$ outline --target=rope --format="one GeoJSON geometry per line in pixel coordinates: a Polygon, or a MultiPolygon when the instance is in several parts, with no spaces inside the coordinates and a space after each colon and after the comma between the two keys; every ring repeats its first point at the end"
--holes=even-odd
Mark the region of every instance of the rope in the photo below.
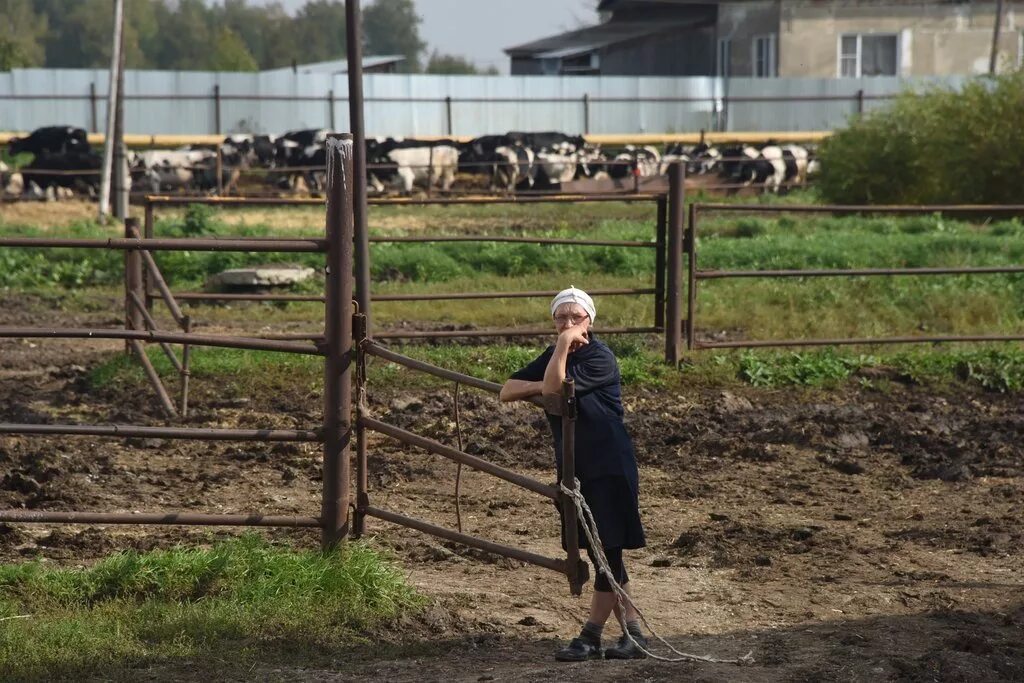
{"type": "Polygon", "coordinates": [[[561,492],[573,499],[587,539],[598,565],[597,570],[606,576],[615,594],[620,608],[616,616],[624,634],[635,647],[652,659],[669,662],[697,661],[709,663],[724,663],[742,665],[753,663],[752,651],[737,659],[721,659],[705,655],[690,654],[678,650],[662,637],[656,633],[642,612],[616,580],[607,562],[596,524],[589,506],[580,491],[580,481],[575,479],[575,488],[571,489],[560,483],[561,492]],[[645,626],[653,636],[671,650],[678,657],[667,657],[655,654],[642,646],[629,631],[625,623],[623,605],[627,604],[635,610],[645,626]]]}

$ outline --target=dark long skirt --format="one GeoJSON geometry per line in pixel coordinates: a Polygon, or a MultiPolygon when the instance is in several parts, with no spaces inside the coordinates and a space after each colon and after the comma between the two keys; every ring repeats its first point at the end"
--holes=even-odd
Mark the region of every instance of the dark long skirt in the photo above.
{"type": "MultiPolygon", "coordinates": [[[[616,477],[612,476],[581,481],[581,490],[585,499],[593,514],[599,532],[601,544],[606,548],[636,549],[646,546],[644,530],[641,521],[638,506],[638,493],[636,485],[625,477],[616,477]]],[[[580,548],[587,549],[589,545],[581,525],[578,531],[580,548]]],[[[565,549],[565,540],[563,532],[562,544],[565,549]]]]}

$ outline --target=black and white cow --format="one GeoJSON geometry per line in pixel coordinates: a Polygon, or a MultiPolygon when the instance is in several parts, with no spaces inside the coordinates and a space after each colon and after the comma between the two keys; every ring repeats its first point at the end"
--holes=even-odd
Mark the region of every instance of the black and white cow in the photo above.
{"type": "Polygon", "coordinates": [[[69,126],[50,126],[34,130],[31,134],[25,137],[12,139],[8,145],[8,151],[12,156],[23,153],[30,153],[36,156],[47,154],[87,153],[91,150],[85,129],[69,126]]]}
{"type": "Polygon", "coordinates": [[[459,151],[454,142],[447,140],[430,141],[396,138],[367,140],[367,164],[371,165],[369,182],[375,191],[384,192],[389,186],[410,195],[416,183],[424,187],[437,183],[443,191],[448,192],[454,183],[459,163],[459,151]]]}

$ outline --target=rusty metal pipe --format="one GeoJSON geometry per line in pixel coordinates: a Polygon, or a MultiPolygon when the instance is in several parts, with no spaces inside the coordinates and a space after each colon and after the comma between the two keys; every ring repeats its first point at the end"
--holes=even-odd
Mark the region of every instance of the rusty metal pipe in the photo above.
{"type": "MultiPolygon", "coordinates": [[[[501,196],[489,197],[483,196],[446,198],[442,197],[428,198],[369,198],[367,204],[377,206],[401,206],[479,204],[508,204],[616,202],[635,203],[655,200],[664,195],[657,193],[642,193],[636,194],[631,192],[619,194],[601,194],[583,195],[563,194],[516,196],[501,196]]],[[[324,206],[325,199],[265,197],[254,198],[238,197],[231,197],[146,195],[143,201],[156,205],[169,206],[195,204],[231,206],[324,206]]]]}
{"type": "Polygon", "coordinates": [[[492,382],[436,366],[392,351],[372,342],[362,344],[363,353],[381,358],[405,367],[427,373],[440,378],[450,380],[492,393],[499,393],[502,385],[492,382]]]}
{"type": "Polygon", "coordinates": [[[667,254],[667,198],[658,198],[657,203],[657,211],[655,229],[656,242],[654,304],[654,326],[662,327],[665,323],[666,258],[667,254]]]}
{"type": "Polygon", "coordinates": [[[352,136],[348,134],[329,135],[327,142],[327,203],[326,230],[328,249],[326,261],[326,299],[324,325],[325,364],[324,369],[324,409],[323,426],[324,442],[322,462],[323,483],[322,504],[322,546],[325,550],[338,546],[349,533],[350,475],[350,445],[352,434],[351,396],[353,271],[354,241],[353,191],[351,184],[353,169],[353,149],[352,136]]]}
{"type": "Polygon", "coordinates": [[[571,245],[582,246],[604,246],[646,248],[656,248],[656,243],[648,241],[583,240],[563,238],[520,237],[475,235],[459,235],[455,236],[403,236],[387,237],[383,236],[370,238],[370,243],[424,243],[447,242],[482,242],[505,243],[541,244],[571,245]]]}
{"type": "Polygon", "coordinates": [[[554,501],[559,500],[559,493],[555,487],[542,483],[531,478],[459,450],[386,423],[369,417],[365,417],[360,420],[366,428],[391,437],[405,444],[417,447],[497,477],[516,485],[543,495],[554,501]]]}
{"type": "Polygon", "coordinates": [[[0,338],[48,338],[61,339],[82,338],[105,339],[132,339],[149,342],[164,342],[216,347],[276,351],[312,355],[324,355],[316,347],[306,344],[255,338],[189,334],[159,331],[80,328],[24,328],[0,326],[0,338]]]}
{"type": "MultiPolygon", "coordinates": [[[[141,250],[137,253],[141,255],[142,259],[145,264],[148,276],[157,287],[161,295],[177,324],[181,325],[184,318],[184,315],[174,298],[153,257],[147,250],[141,250]]],[[[136,224],[128,222],[130,237],[136,238],[140,237],[136,224]]]]}
{"type": "Polygon", "coordinates": [[[993,274],[1006,273],[1024,273],[1024,266],[994,266],[990,267],[944,267],[832,269],[784,270],[747,270],[739,271],[717,270],[696,271],[696,278],[701,279],[768,277],[779,278],[802,277],[838,277],[875,276],[923,275],[993,274]]]}
{"type": "MultiPolygon", "coordinates": [[[[439,338],[452,338],[465,337],[470,338],[493,337],[534,337],[553,336],[554,332],[550,329],[527,329],[505,328],[507,329],[479,330],[387,331],[379,332],[374,335],[374,339],[439,338]]],[[[665,328],[657,327],[611,327],[594,330],[603,334],[625,334],[662,333],[665,328]]]]}
{"type": "Polygon", "coordinates": [[[1024,204],[998,205],[819,205],[778,205],[744,204],[698,203],[700,211],[743,212],[787,213],[835,213],[868,214],[876,213],[889,214],[958,213],[971,214],[982,214],[1003,213],[1024,214],[1024,204]]]}
{"type": "Polygon", "coordinates": [[[439,537],[482,550],[501,556],[508,557],[552,570],[562,574],[567,574],[565,561],[546,557],[541,555],[517,548],[500,544],[439,526],[410,517],[371,506],[365,506],[361,508],[365,515],[375,517],[402,526],[412,528],[427,534],[439,537]]]}
{"type": "Polygon", "coordinates": [[[317,239],[289,240],[212,239],[178,238],[169,239],[111,238],[106,240],[86,239],[8,237],[0,239],[0,247],[67,248],[76,248],[128,250],[239,252],[296,253],[320,253],[326,250],[324,240],[317,239]]]}
{"type": "MultiPolygon", "coordinates": [[[[398,294],[373,296],[371,300],[375,302],[410,301],[496,299],[505,298],[541,298],[554,296],[558,291],[544,291],[494,292],[459,292],[428,294],[398,294]]],[[[172,295],[179,300],[199,300],[304,302],[325,302],[325,296],[311,295],[240,294],[227,293],[177,292],[172,295]]],[[[593,295],[609,296],[628,295],[645,295],[657,293],[655,288],[636,288],[634,289],[600,289],[590,290],[593,295]]]]}
{"type": "MultiPolygon", "coordinates": [[[[138,295],[134,292],[129,292],[129,296],[139,312],[141,313],[147,325],[147,329],[152,330],[156,330],[157,326],[155,321],[145,307],[144,303],[138,295]]],[[[162,341],[158,343],[171,363],[180,374],[183,370],[183,364],[177,357],[170,345],[162,341]]]]}
{"type": "Polygon", "coordinates": [[[322,440],[318,432],[314,430],[244,429],[147,427],[132,425],[84,425],[0,423],[0,433],[6,434],[67,435],[76,436],[162,438],[189,440],[218,441],[307,442],[318,442],[322,440]]]}
{"type": "Polygon", "coordinates": [[[159,525],[294,527],[321,527],[320,520],[314,517],[300,516],[264,515],[259,513],[243,514],[211,514],[176,512],[156,513],[108,513],[86,512],[53,512],[29,510],[2,510],[0,514],[0,522],[33,523],[104,524],[136,524],[159,525]]]}
{"type": "Polygon", "coordinates": [[[686,330],[686,343],[688,351],[696,348],[696,314],[698,289],[697,266],[698,259],[697,248],[697,236],[699,216],[698,208],[694,203],[689,206],[688,227],[685,236],[685,244],[684,249],[687,254],[688,262],[687,274],[688,280],[686,330]]]}
{"type": "MultiPolygon", "coordinates": [[[[572,490],[577,490],[575,472],[575,428],[577,411],[574,382],[571,378],[564,378],[561,389],[562,462],[561,485],[572,490]]],[[[563,529],[566,551],[566,573],[570,583],[570,590],[573,595],[581,595],[582,586],[586,576],[585,568],[581,577],[579,546],[579,522],[575,500],[559,490],[560,502],[563,514],[563,529]]]]}
{"type": "Polygon", "coordinates": [[[993,342],[1024,341],[1024,334],[1019,335],[984,335],[910,336],[879,338],[778,340],[727,341],[723,342],[697,342],[696,348],[751,348],[774,347],[864,345],[970,342],[993,342]]]}
{"type": "Polygon", "coordinates": [[[146,375],[157,394],[164,410],[168,417],[178,417],[178,412],[160,378],[147,355],[143,346],[139,341],[134,339],[128,341],[133,351],[142,365],[146,375]]]}
{"type": "MultiPolygon", "coordinates": [[[[189,388],[191,372],[191,346],[185,343],[183,346],[182,368],[180,373],[181,381],[181,406],[180,411],[183,418],[188,416],[189,388]]],[[[191,333],[192,325],[191,318],[187,315],[183,322],[183,331],[187,334],[191,333]]]]}
{"type": "Polygon", "coordinates": [[[667,203],[668,223],[667,283],[665,325],[665,362],[677,366],[681,359],[682,331],[682,264],[684,232],[685,177],[683,165],[678,162],[672,164],[669,168],[670,190],[667,203]]]}

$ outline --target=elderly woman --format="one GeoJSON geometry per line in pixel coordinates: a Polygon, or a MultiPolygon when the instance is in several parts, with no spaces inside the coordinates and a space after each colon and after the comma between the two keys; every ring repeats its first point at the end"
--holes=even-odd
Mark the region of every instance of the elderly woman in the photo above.
{"type": "MultiPolygon", "coordinates": [[[[558,340],[528,365],[511,376],[503,385],[500,395],[502,401],[525,400],[535,396],[560,395],[563,378],[570,377],[574,380],[578,413],[576,428],[576,475],[581,484],[581,491],[595,518],[604,552],[616,582],[629,592],[629,578],[623,562],[623,550],[644,547],[645,539],[638,508],[638,474],[632,442],[624,426],[619,370],[613,352],[590,332],[597,313],[593,301],[584,291],[571,287],[557,294],[550,306],[558,340]]],[[[636,611],[631,605],[620,605],[607,577],[599,571],[595,556],[581,530],[579,537],[595,568],[595,585],[588,619],[579,636],[554,656],[560,661],[580,661],[605,657],[612,659],[631,659],[645,656],[624,633],[616,646],[602,652],[601,637],[603,626],[613,611],[624,620],[634,640],[646,646],[636,611]]],[[[561,417],[547,413],[553,435],[557,468],[561,467],[561,417]]]]}

